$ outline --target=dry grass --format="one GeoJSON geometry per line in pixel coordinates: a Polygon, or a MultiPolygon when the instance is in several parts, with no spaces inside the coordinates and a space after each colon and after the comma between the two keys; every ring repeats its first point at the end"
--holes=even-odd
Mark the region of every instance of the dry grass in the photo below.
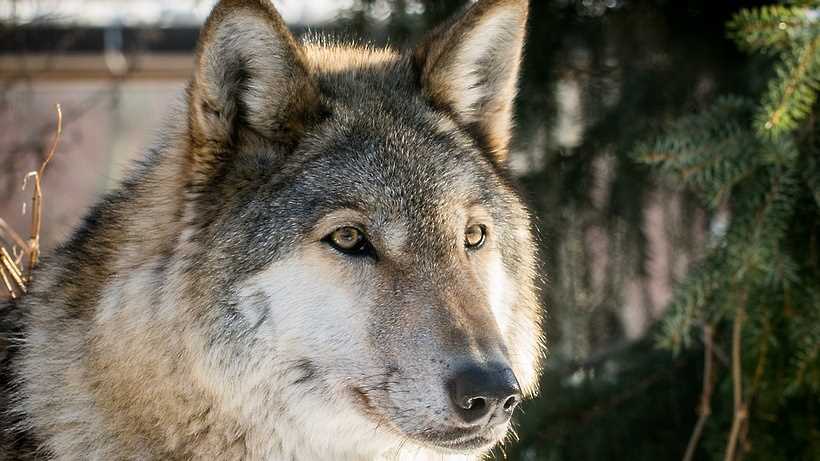
{"type": "Polygon", "coordinates": [[[33,185],[31,204],[31,223],[28,240],[24,240],[6,221],[0,218],[0,279],[3,287],[11,299],[16,299],[27,292],[27,287],[31,283],[33,271],[39,261],[40,249],[40,236],[42,221],[43,192],[41,183],[46,167],[53,157],[59,144],[62,133],[62,113],[61,108],[58,103],[56,107],[57,119],[57,128],[50,148],[45,159],[38,170],[29,172],[23,179],[23,187],[25,191],[30,181],[33,185]]]}

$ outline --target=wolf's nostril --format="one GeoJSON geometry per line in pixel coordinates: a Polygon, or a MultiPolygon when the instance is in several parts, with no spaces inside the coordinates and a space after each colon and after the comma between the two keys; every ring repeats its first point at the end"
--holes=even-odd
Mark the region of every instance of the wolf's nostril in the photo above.
{"type": "Polygon", "coordinates": [[[485,424],[489,422],[494,424],[506,422],[521,399],[521,392],[515,377],[509,368],[501,367],[486,368],[475,366],[471,366],[455,374],[448,384],[451,399],[456,413],[465,424],[485,424]]]}
{"type": "Polygon", "coordinates": [[[462,407],[466,410],[477,411],[482,411],[487,404],[486,399],[482,397],[476,397],[467,400],[466,404],[462,407]]]}
{"type": "Polygon", "coordinates": [[[520,398],[518,396],[514,395],[509,397],[508,397],[503,406],[504,411],[508,412],[512,412],[519,403],[520,402],[520,398]]]}

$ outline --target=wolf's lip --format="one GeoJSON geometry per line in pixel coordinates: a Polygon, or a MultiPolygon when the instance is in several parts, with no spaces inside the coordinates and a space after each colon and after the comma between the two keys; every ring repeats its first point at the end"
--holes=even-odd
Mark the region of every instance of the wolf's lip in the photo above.
{"type": "Polygon", "coordinates": [[[437,443],[437,445],[450,450],[461,451],[466,451],[482,449],[492,445],[496,443],[496,441],[481,435],[477,435],[470,438],[464,438],[453,441],[446,441],[442,440],[437,443]]]}
{"type": "Polygon", "coordinates": [[[422,437],[426,442],[441,448],[454,451],[475,450],[485,448],[494,444],[497,440],[487,436],[487,431],[480,428],[472,429],[458,429],[450,431],[434,433],[425,433],[422,437]]]}

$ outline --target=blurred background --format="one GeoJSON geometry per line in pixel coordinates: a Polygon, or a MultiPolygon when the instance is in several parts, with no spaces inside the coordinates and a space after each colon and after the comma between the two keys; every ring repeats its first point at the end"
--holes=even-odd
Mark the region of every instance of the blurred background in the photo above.
{"type": "MultiPolygon", "coordinates": [[[[682,458],[699,415],[704,369],[703,338],[696,334],[691,346],[674,351],[657,345],[675,288],[729,225],[731,204],[708,206],[686,187],[668,180],[634,155],[636,148],[682,116],[709,109],[722,94],[753,95],[765,87],[771,57],[743,54],[727,34],[726,23],[742,9],[764,5],[756,1],[591,0],[532,0],[529,36],[523,70],[511,164],[537,216],[543,262],[545,315],[549,352],[540,397],[524,406],[516,440],[495,453],[498,459],[593,460],[604,459],[654,460],[682,458]]],[[[23,176],[43,161],[55,128],[55,103],[61,103],[64,117],[61,145],[44,178],[45,201],[42,246],[46,251],[65,238],[97,197],[118,182],[130,160],[142,156],[173,105],[181,103],[198,31],[214,0],[0,0],[0,215],[23,233],[30,218],[21,214],[31,192],[21,190],[23,176]]],[[[417,40],[423,32],[463,6],[463,1],[421,0],[273,0],[294,32],[321,31],[344,38],[403,47],[417,40]]],[[[721,459],[732,418],[732,400],[716,400],[706,435],[689,459],[721,459]]],[[[781,459],[820,459],[817,418],[806,417],[796,456],[781,459]]],[[[715,366],[727,374],[731,360],[728,349],[714,348],[715,366]]],[[[756,459],[755,444],[749,440],[740,451],[756,459]]],[[[724,380],[715,393],[730,389],[724,380]]]]}

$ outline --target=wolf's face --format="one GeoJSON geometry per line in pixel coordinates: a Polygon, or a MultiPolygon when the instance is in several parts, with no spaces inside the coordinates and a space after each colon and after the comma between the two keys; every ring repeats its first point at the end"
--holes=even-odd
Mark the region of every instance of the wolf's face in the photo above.
{"type": "Polygon", "coordinates": [[[504,163],[509,135],[511,111],[527,9],[524,0],[483,0],[407,54],[296,43],[267,2],[222,1],[206,24],[199,49],[197,74],[190,90],[190,205],[185,214],[191,229],[183,245],[190,256],[187,271],[195,276],[190,297],[218,286],[218,304],[200,315],[211,338],[205,347],[201,378],[232,408],[253,424],[265,425],[266,414],[303,427],[364,453],[409,445],[445,452],[472,453],[486,449],[505,437],[514,408],[535,388],[540,348],[539,316],[533,279],[534,258],[528,213],[507,179],[504,163]]]}

